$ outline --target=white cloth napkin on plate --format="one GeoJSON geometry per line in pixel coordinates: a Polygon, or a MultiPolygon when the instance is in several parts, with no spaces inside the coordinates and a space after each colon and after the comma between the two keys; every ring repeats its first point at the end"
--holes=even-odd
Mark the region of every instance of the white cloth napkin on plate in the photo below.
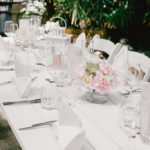
{"type": "Polygon", "coordinates": [[[22,97],[27,96],[29,91],[32,80],[32,79],[29,75],[29,57],[27,53],[25,52],[20,52],[16,54],[15,59],[15,71],[16,77],[15,79],[16,85],[18,92],[19,96],[22,97]]]}
{"type": "Polygon", "coordinates": [[[10,58],[11,54],[11,53],[8,49],[7,43],[5,42],[1,36],[0,37],[0,63],[3,65],[7,64],[10,58]]]}
{"type": "Polygon", "coordinates": [[[59,117],[58,133],[59,145],[61,150],[81,150],[84,144],[85,138],[85,133],[81,127],[81,123],[78,117],[68,105],[63,100],[60,102],[59,117]]]}

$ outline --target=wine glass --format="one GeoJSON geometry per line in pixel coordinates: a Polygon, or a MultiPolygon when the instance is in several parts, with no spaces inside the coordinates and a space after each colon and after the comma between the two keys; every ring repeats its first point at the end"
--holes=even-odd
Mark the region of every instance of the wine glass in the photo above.
{"type": "Polygon", "coordinates": [[[136,64],[133,63],[131,64],[130,64],[128,68],[127,79],[127,85],[129,86],[130,90],[131,90],[135,92],[136,90],[136,92],[140,92],[141,91],[142,77],[143,76],[142,73],[141,68],[141,64],[134,63],[136,64]]]}
{"type": "Polygon", "coordinates": [[[13,23],[11,24],[10,25],[10,31],[14,36],[15,34],[18,29],[18,24],[14,23],[13,23]]]}
{"type": "Polygon", "coordinates": [[[120,108],[119,119],[119,125],[123,131],[127,134],[128,138],[128,145],[123,147],[121,147],[117,150],[133,150],[136,148],[132,145],[132,141],[135,137],[136,139],[136,136],[139,131],[139,127],[137,127],[139,123],[139,116],[140,118],[139,111],[139,106],[136,102],[136,100],[134,100],[132,94],[132,89],[130,93],[130,94],[126,101],[123,101],[120,108]]]}
{"type": "Polygon", "coordinates": [[[12,23],[13,25],[13,21],[5,21],[4,32],[7,36],[11,36],[12,32],[11,33],[11,28],[10,27],[12,23]]]}

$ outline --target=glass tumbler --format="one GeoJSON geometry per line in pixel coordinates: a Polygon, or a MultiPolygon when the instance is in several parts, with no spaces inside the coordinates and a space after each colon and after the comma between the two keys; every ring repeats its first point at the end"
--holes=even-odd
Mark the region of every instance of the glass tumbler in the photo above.
{"type": "Polygon", "coordinates": [[[52,84],[51,86],[49,83],[44,83],[41,88],[41,102],[42,108],[50,110],[55,109],[59,108],[58,107],[58,105],[60,98],[60,97],[58,93],[59,93],[56,86],[52,84]]]}

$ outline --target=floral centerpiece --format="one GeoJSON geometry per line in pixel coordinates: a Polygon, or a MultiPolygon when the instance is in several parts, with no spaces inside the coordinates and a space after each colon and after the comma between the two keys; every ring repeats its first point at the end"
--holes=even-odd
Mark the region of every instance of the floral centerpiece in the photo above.
{"type": "Polygon", "coordinates": [[[21,13],[23,18],[25,18],[29,16],[34,16],[32,15],[37,16],[42,16],[46,10],[45,5],[45,3],[37,1],[32,2],[34,3],[28,3],[26,6],[26,8],[22,8],[20,11],[20,13],[21,13]]]}
{"type": "Polygon", "coordinates": [[[79,70],[79,74],[78,78],[81,83],[90,89],[100,91],[98,92],[103,93],[111,88],[112,88],[116,85],[117,81],[117,79],[116,75],[114,71],[108,63],[101,61],[94,63],[86,63],[85,65],[81,65],[79,70]]]}

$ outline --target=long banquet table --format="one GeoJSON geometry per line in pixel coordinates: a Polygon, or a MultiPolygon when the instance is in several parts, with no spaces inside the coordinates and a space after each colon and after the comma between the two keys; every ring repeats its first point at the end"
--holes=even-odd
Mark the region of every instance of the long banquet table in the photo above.
{"type": "MultiPolygon", "coordinates": [[[[127,145],[128,141],[128,137],[119,126],[118,121],[119,108],[120,104],[115,104],[111,102],[103,104],[95,104],[91,103],[84,99],[83,95],[87,92],[84,88],[77,86],[68,86],[64,87],[58,87],[58,91],[61,96],[68,101],[72,102],[71,109],[77,114],[80,119],[82,123],[82,127],[86,133],[86,141],[83,147],[83,150],[118,150],[118,148],[127,145]]],[[[58,118],[58,112],[55,110],[47,110],[42,108],[40,104],[11,105],[3,105],[3,102],[16,100],[21,100],[18,95],[16,87],[13,82],[8,84],[0,85],[0,106],[10,125],[20,145],[23,150],[59,150],[59,140],[55,134],[56,130],[55,127],[47,126],[39,127],[31,130],[27,130],[21,131],[19,128],[32,125],[32,124],[52,120],[58,118]]],[[[33,82],[28,98],[31,99],[39,98],[40,96],[39,80],[38,79],[33,82]]],[[[141,142],[139,135],[133,140],[133,144],[136,146],[137,150],[149,150],[150,146],[145,144],[141,142]]],[[[14,71],[0,71],[0,83],[4,80],[11,80],[14,76],[14,71]]],[[[141,95],[135,94],[136,98],[139,99],[141,95]]],[[[118,100],[122,100],[121,95],[118,100]]]]}

